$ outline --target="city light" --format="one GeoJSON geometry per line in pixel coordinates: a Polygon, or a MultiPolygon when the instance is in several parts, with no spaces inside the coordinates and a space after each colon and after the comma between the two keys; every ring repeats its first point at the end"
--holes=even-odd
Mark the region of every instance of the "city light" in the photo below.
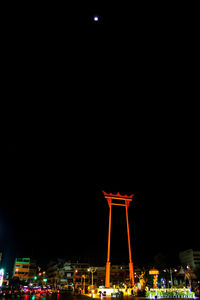
{"type": "Polygon", "coordinates": [[[0,288],[2,286],[4,278],[4,269],[0,269],[0,288]]]}
{"type": "MultiPolygon", "coordinates": [[[[169,260],[165,253],[161,253],[157,256],[152,256],[152,261],[150,261],[151,251],[149,254],[149,264],[133,266],[131,250],[128,213],[128,208],[133,196],[117,194],[108,194],[104,192],[105,199],[107,200],[109,207],[109,217],[107,259],[106,265],[101,265],[98,256],[94,265],[91,264],[93,256],[82,261],[76,260],[73,257],[64,259],[57,258],[41,268],[38,265],[37,260],[30,258],[16,258],[12,269],[14,280],[9,280],[9,274],[7,271],[7,266],[0,268],[0,297],[10,298],[10,296],[14,298],[23,296],[25,300],[32,299],[38,300],[38,297],[48,298],[52,295],[57,300],[65,294],[81,295],[101,300],[105,297],[121,297],[125,296],[138,297],[142,296],[150,299],[173,298],[188,298],[195,299],[199,298],[200,292],[200,288],[199,273],[197,274],[192,263],[182,261],[182,266],[175,262],[175,257],[170,263],[171,253],[169,253],[169,260]],[[128,239],[129,263],[122,260],[115,264],[111,264],[110,255],[111,233],[111,218],[113,206],[123,207],[124,215],[126,214],[126,226],[128,239]]],[[[123,255],[118,246],[117,253],[123,255]]],[[[94,23],[92,14],[90,21],[94,23]]],[[[99,235],[94,237],[98,239],[99,235]]],[[[120,234],[117,230],[116,234],[120,234]]],[[[121,240],[117,245],[121,244],[121,240]]]]}

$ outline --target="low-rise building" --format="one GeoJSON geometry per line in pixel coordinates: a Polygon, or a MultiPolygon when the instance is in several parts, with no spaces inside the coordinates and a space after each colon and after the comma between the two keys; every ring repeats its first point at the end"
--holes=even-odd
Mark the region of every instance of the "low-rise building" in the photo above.
{"type": "MultiPolygon", "coordinates": [[[[111,265],[110,274],[110,280],[111,284],[115,285],[119,285],[123,283],[127,283],[130,281],[129,266],[127,265],[111,265]]],[[[106,271],[106,267],[104,266],[102,267],[98,267],[96,272],[97,276],[97,285],[100,286],[104,286],[105,282],[106,271]]],[[[139,274],[141,273],[141,269],[137,267],[134,266],[134,270],[135,274],[139,274]]]]}
{"type": "Polygon", "coordinates": [[[85,288],[88,284],[89,278],[88,270],[89,266],[89,264],[76,262],[66,261],[62,259],[57,259],[56,261],[52,261],[48,264],[47,269],[47,273],[48,283],[53,284],[51,285],[57,286],[64,287],[73,285],[74,287],[79,288],[83,286],[84,284],[85,288]]]}
{"type": "Polygon", "coordinates": [[[48,282],[51,284],[56,286],[59,281],[60,277],[59,278],[59,273],[62,263],[62,262],[58,260],[56,261],[50,261],[48,265],[47,266],[47,274],[48,282]]]}
{"type": "MultiPolygon", "coordinates": [[[[104,286],[105,284],[106,267],[104,266],[94,267],[96,266],[91,267],[88,263],[75,262],[67,261],[60,259],[50,262],[47,267],[47,273],[48,283],[56,287],[63,287],[73,286],[73,288],[78,289],[87,290],[88,287],[92,285],[99,286],[104,286]]],[[[123,283],[129,283],[130,279],[129,272],[129,265],[111,265],[110,276],[111,283],[114,285],[119,285],[123,283]]],[[[141,269],[137,268],[134,270],[140,273],[141,269]]]]}
{"type": "Polygon", "coordinates": [[[16,258],[15,260],[13,273],[13,277],[18,278],[21,280],[27,280],[32,279],[36,276],[37,272],[37,266],[35,261],[33,261],[29,258],[16,258]]]}

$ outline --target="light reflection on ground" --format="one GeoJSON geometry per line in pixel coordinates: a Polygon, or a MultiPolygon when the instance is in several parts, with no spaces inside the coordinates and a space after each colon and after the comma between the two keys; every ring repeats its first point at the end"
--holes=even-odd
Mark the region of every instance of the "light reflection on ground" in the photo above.
{"type": "MultiPolygon", "coordinates": [[[[0,297],[0,300],[90,300],[93,298],[87,297],[89,296],[66,294],[59,294],[55,295],[25,295],[17,297],[0,297]]],[[[148,299],[150,298],[142,297],[128,296],[118,297],[116,298],[110,296],[104,297],[101,298],[99,297],[95,299],[108,300],[115,300],[113,299],[120,300],[141,300],[148,299]]],[[[168,300],[174,300],[177,298],[165,298],[168,300]]],[[[178,298],[178,300],[185,300],[185,298],[178,298]]],[[[166,299],[164,298],[162,298],[162,300],[166,299]]]]}

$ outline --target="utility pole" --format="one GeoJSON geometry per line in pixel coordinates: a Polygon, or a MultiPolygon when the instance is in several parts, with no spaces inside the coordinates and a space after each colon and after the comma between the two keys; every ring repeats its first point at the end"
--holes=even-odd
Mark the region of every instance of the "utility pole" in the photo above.
{"type": "Polygon", "coordinates": [[[171,287],[173,287],[173,282],[172,273],[172,269],[170,267],[170,273],[171,283],[171,287]]]}

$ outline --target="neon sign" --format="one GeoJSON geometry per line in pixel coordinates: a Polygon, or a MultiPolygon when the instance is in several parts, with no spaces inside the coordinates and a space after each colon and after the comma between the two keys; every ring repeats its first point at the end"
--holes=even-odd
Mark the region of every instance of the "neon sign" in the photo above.
{"type": "Polygon", "coordinates": [[[3,283],[4,273],[4,269],[0,269],[0,287],[1,287],[3,283]]]}
{"type": "Polygon", "coordinates": [[[150,275],[158,275],[159,273],[160,272],[156,269],[151,269],[149,272],[150,275]]]}

